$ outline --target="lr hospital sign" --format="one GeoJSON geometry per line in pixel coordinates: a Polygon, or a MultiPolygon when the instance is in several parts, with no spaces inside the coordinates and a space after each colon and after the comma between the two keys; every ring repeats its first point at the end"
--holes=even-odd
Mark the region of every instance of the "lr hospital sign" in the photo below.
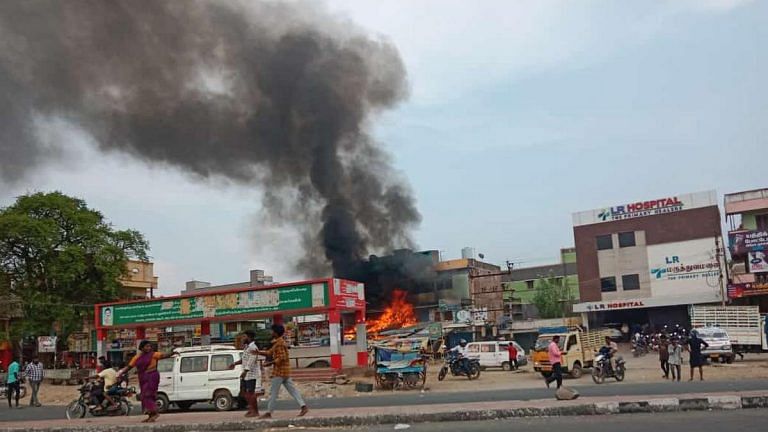
{"type": "Polygon", "coordinates": [[[573,214],[573,225],[577,226],[617,221],[663,214],[704,207],[717,205],[717,198],[715,190],[697,193],[676,195],[664,197],[659,197],[649,200],[642,200],[628,203],[618,204],[608,207],[580,212],[573,214]]]}

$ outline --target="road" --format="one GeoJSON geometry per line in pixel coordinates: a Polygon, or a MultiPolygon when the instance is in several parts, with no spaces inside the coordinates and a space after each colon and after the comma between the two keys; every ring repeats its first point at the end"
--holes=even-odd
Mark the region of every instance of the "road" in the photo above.
{"type": "MultiPolygon", "coordinates": [[[[563,417],[507,419],[491,421],[434,423],[414,424],[404,430],[408,432],[519,432],[543,431],[571,432],[600,431],[645,432],[651,430],[655,432],[680,432],[694,429],[698,432],[751,432],[763,430],[768,413],[766,410],[756,409],[752,410],[718,411],[710,412],[702,411],[679,413],[619,415],[615,416],[563,417]]],[[[349,431],[389,432],[395,430],[393,424],[370,427],[337,429],[349,431]]],[[[325,432],[330,429],[302,429],[306,432],[325,432]]],[[[284,429],[271,429],[276,431],[284,429]]]]}
{"type": "MultiPolygon", "coordinates": [[[[542,382],[542,389],[527,389],[476,391],[467,393],[457,392],[398,392],[391,395],[341,398],[314,399],[308,401],[311,408],[359,408],[373,406],[403,406],[460,403],[468,401],[476,402],[514,400],[534,400],[551,398],[555,390],[548,390],[542,382]]],[[[573,385],[583,396],[650,395],[672,395],[688,393],[707,393],[768,390],[768,380],[763,380],[670,382],[648,383],[623,383],[619,385],[610,382],[602,385],[573,385]]],[[[8,409],[6,405],[0,403],[0,421],[37,420],[48,420],[64,418],[64,406],[49,406],[38,408],[8,409]]],[[[283,400],[278,403],[277,409],[296,409],[292,400],[283,400]]],[[[192,410],[210,410],[210,404],[197,404],[192,410]]],[[[135,402],[135,411],[139,411],[139,403],[135,402]]],[[[260,402],[261,407],[266,403],[260,402]]]]}

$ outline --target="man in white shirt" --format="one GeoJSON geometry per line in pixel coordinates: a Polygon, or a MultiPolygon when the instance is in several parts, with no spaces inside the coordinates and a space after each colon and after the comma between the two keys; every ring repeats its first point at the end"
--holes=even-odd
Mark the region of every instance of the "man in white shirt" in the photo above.
{"type": "Polygon", "coordinates": [[[243,395],[248,405],[248,411],[245,416],[248,417],[259,417],[258,404],[258,395],[264,393],[262,383],[261,366],[258,357],[258,347],[255,342],[255,332],[248,330],[242,334],[244,347],[241,359],[230,366],[233,369],[235,365],[242,364],[243,368],[240,378],[243,395]]]}
{"type": "Polygon", "coordinates": [[[459,358],[460,364],[465,373],[469,376],[470,372],[468,357],[469,352],[467,347],[468,343],[465,339],[461,339],[459,344],[451,349],[451,352],[457,353],[459,358]]]}

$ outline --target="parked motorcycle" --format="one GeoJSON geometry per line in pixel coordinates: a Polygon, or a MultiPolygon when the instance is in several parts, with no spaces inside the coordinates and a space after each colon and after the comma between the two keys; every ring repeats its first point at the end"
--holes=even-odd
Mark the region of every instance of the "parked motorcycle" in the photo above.
{"type": "MultiPolygon", "coordinates": [[[[1,386],[0,387],[0,400],[8,398],[7,397],[7,388],[5,385],[1,386]]],[[[22,383],[21,385],[20,383],[20,393],[19,391],[20,398],[24,398],[26,396],[27,392],[26,386],[22,383]]]]}
{"type": "Polygon", "coordinates": [[[648,352],[648,344],[646,336],[641,336],[639,339],[633,338],[631,346],[631,350],[634,357],[638,357],[646,355],[648,352]]]}
{"type": "Polygon", "coordinates": [[[438,375],[438,380],[440,381],[444,380],[449,370],[453,376],[467,376],[469,380],[476,379],[480,377],[480,365],[478,359],[469,358],[467,361],[468,362],[469,374],[466,373],[462,367],[461,361],[458,355],[454,353],[450,353],[445,356],[445,361],[438,375]]]}
{"type": "Polygon", "coordinates": [[[626,368],[625,367],[625,362],[621,356],[617,356],[615,359],[615,369],[611,364],[610,360],[604,353],[600,353],[595,357],[592,372],[593,381],[597,384],[602,384],[606,378],[614,378],[619,382],[624,380],[626,368]]]}
{"type": "Polygon", "coordinates": [[[93,417],[112,416],[126,416],[130,415],[132,409],[132,405],[129,399],[136,393],[135,388],[120,388],[117,395],[111,396],[115,401],[118,406],[112,407],[106,400],[102,400],[101,405],[94,408],[90,408],[91,400],[90,402],[92,392],[96,384],[93,382],[88,382],[79,388],[80,395],[78,399],[73,400],[66,408],[66,415],[68,419],[84,418],[89,412],[93,417]]]}

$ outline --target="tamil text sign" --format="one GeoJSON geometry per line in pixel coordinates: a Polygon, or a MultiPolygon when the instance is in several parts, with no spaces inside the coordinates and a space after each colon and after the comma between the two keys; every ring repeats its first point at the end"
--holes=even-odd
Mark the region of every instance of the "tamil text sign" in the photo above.
{"type": "Polygon", "coordinates": [[[99,323],[103,327],[144,324],[150,324],[156,322],[224,318],[266,312],[286,312],[329,306],[328,282],[320,282],[283,286],[265,289],[261,288],[231,293],[209,294],[192,297],[182,297],[132,303],[105,305],[99,307],[99,323]]]}
{"type": "Polygon", "coordinates": [[[768,283],[761,283],[730,284],[728,287],[728,297],[733,299],[734,298],[738,298],[754,296],[759,295],[764,295],[768,294],[768,283]]]}
{"type": "Polygon", "coordinates": [[[738,231],[729,233],[729,241],[731,252],[734,256],[742,256],[749,252],[758,251],[764,251],[768,250],[768,231],[738,231]]]}

